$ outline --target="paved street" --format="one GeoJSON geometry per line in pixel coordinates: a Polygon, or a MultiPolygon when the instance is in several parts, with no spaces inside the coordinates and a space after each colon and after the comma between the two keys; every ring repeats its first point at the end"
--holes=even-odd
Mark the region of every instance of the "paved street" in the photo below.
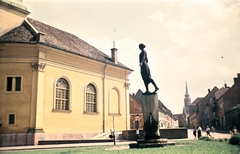
{"type": "MultiPolygon", "coordinates": [[[[49,149],[60,148],[77,147],[94,146],[111,145],[113,145],[113,143],[109,142],[104,142],[102,143],[85,143],[69,144],[65,144],[49,145],[45,145],[27,146],[20,146],[2,147],[0,149],[0,153],[6,152],[9,151],[28,150],[41,149],[49,149]]],[[[231,137],[230,133],[226,132],[215,132],[210,134],[216,139],[221,138],[229,138],[231,137]]],[[[116,145],[124,145],[132,143],[137,143],[134,141],[118,141],[117,140],[116,145]]],[[[190,128],[188,131],[188,139],[194,139],[193,132],[192,128],[191,130],[190,128]]],[[[206,132],[204,130],[202,133],[202,136],[206,136],[206,132]]]]}
{"type": "MultiPolygon", "coordinates": [[[[224,131],[220,132],[219,130],[219,132],[217,131],[213,133],[210,133],[210,135],[216,139],[221,138],[230,138],[231,136],[229,132],[224,132],[226,131],[222,132],[224,131]]],[[[194,139],[193,133],[193,129],[188,129],[188,139],[194,139]]],[[[202,131],[202,136],[206,136],[206,131],[202,131]]]]}

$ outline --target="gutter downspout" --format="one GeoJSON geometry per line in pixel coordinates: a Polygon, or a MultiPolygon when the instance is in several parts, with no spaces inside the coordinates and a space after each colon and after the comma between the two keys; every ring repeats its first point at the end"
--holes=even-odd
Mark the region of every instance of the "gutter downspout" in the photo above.
{"type": "Polygon", "coordinates": [[[106,131],[105,128],[106,130],[106,123],[105,108],[105,82],[106,72],[106,68],[108,64],[107,62],[105,66],[104,65],[103,79],[102,77],[103,81],[103,133],[107,132],[106,131]]]}

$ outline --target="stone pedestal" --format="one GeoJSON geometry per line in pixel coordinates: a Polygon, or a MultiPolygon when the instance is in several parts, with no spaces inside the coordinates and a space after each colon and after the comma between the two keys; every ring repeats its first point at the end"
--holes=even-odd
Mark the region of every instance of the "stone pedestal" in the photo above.
{"type": "Polygon", "coordinates": [[[142,95],[142,107],[143,111],[144,127],[144,134],[145,140],[152,139],[158,139],[160,138],[159,125],[159,120],[158,111],[159,113],[158,104],[158,95],[156,94],[152,94],[150,95],[142,95]]]}
{"type": "Polygon", "coordinates": [[[159,116],[158,99],[158,95],[156,94],[150,94],[148,95],[142,95],[142,107],[143,113],[144,127],[143,132],[144,130],[144,139],[139,139],[138,138],[137,143],[129,144],[130,148],[141,148],[158,147],[162,147],[166,145],[175,145],[175,143],[173,142],[168,143],[168,139],[165,139],[161,138],[160,140],[159,116]]]}

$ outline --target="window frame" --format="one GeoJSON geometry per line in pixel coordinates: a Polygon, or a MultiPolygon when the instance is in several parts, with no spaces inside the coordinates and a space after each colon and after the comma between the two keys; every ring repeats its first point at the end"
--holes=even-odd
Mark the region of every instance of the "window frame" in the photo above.
{"type": "Polygon", "coordinates": [[[93,83],[91,82],[87,84],[85,88],[85,92],[84,103],[84,114],[88,114],[95,115],[99,114],[98,109],[99,111],[98,106],[98,93],[97,86],[93,83]],[[88,98],[87,94],[93,94],[95,95],[95,111],[94,112],[88,111],[87,110],[87,96],[88,98]],[[90,84],[91,85],[94,87],[95,91],[95,93],[90,92],[88,93],[87,88],[90,84]]]}
{"type": "Polygon", "coordinates": [[[8,113],[7,116],[7,125],[12,126],[16,126],[17,124],[17,118],[16,113],[8,113]],[[14,123],[10,123],[10,115],[13,115],[14,117],[13,121],[14,119],[14,123]]]}
{"type": "Polygon", "coordinates": [[[108,111],[108,115],[111,116],[114,114],[116,116],[121,116],[121,101],[120,90],[115,86],[111,88],[109,92],[109,96],[108,111]],[[115,90],[117,92],[118,96],[118,101],[117,99],[118,103],[117,101],[118,105],[118,113],[112,113],[111,107],[112,107],[111,101],[112,97],[112,90],[115,90]]]}
{"type": "Polygon", "coordinates": [[[23,90],[23,76],[21,75],[6,75],[5,78],[5,82],[4,91],[7,93],[21,93],[23,90]],[[8,78],[12,78],[11,81],[11,90],[8,90],[8,78]],[[20,86],[17,86],[18,85],[17,80],[17,78],[20,78],[20,86]],[[18,87],[20,88],[20,90],[16,90],[17,88],[18,87]]]}
{"type": "Polygon", "coordinates": [[[69,78],[64,77],[60,77],[56,79],[54,85],[54,90],[53,105],[53,110],[51,111],[55,112],[59,112],[70,113],[72,112],[71,107],[72,106],[71,103],[71,84],[69,80],[67,79],[69,78]],[[57,99],[60,99],[56,97],[57,93],[57,88],[59,89],[65,89],[63,88],[58,88],[57,85],[57,84],[60,79],[63,79],[67,82],[68,86],[67,91],[68,89],[68,101],[67,99],[68,103],[68,109],[60,109],[56,108],[56,103],[57,99]]]}

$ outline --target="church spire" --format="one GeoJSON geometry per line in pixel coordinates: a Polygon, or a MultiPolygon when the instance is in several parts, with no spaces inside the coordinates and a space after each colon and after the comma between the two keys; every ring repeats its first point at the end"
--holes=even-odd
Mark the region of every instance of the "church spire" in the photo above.
{"type": "Polygon", "coordinates": [[[188,88],[187,83],[186,81],[186,92],[184,100],[184,113],[183,113],[187,119],[188,115],[189,117],[189,105],[191,104],[191,100],[190,96],[188,92],[188,88]]]}
{"type": "Polygon", "coordinates": [[[185,97],[189,97],[188,91],[187,82],[186,83],[186,92],[185,97]]]}

